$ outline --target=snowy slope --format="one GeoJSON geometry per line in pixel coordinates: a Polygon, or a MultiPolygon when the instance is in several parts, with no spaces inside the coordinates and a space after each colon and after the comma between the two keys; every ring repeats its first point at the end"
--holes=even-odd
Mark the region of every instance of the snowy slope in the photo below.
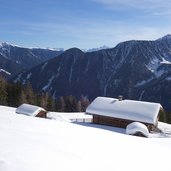
{"type": "Polygon", "coordinates": [[[45,119],[31,117],[15,114],[15,109],[13,108],[4,107],[0,106],[0,171],[58,171],[67,171],[71,170],[76,171],[101,171],[126,170],[137,171],[135,170],[143,171],[151,169],[154,170],[159,170],[170,171],[171,169],[169,154],[171,154],[171,138],[144,138],[136,137],[96,128],[83,126],[70,123],[45,119]]]}

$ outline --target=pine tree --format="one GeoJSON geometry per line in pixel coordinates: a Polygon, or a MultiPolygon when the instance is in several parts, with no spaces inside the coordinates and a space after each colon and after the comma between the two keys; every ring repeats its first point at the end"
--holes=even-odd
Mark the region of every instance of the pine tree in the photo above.
{"type": "Polygon", "coordinates": [[[65,96],[65,101],[66,105],[65,110],[67,112],[76,112],[77,108],[77,102],[76,98],[71,95],[66,97],[65,96]]]}
{"type": "Polygon", "coordinates": [[[31,84],[28,82],[27,83],[25,89],[26,98],[28,103],[30,104],[34,104],[32,105],[36,104],[36,97],[34,92],[33,91],[31,84]]]}
{"type": "Polygon", "coordinates": [[[5,79],[1,76],[0,77],[0,104],[3,105],[7,105],[7,84],[5,79]]]}
{"type": "Polygon", "coordinates": [[[42,93],[41,97],[40,98],[40,106],[45,109],[47,110],[47,101],[48,97],[47,99],[47,93],[42,93]]]}
{"type": "Polygon", "coordinates": [[[55,101],[47,92],[47,103],[46,107],[48,111],[55,111],[55,101]]]}
{"type": "Polygon", "coordinates": [[[19,102],[20,104],[27,103],[28,103],[26,94],[24,90],[21,90],[19,102]]]}
{"type": "Polygon", "coordinates": [[[78,112],[82,112],[82,105],[80,99],[77,104],[76,111],[78,112]]]}
{"type": "Polygon", "coordinates": [[[85,112],[86,110],[86,109],[90,103],[89,99],[85,96],[81,96],[81,99],[80,99],[82,107],[82,111],[85,112]]]}
{"type": "Polygon", "coordinates": [[[8,97],[8,105],[10,106],[17,107],[22,103],[20,98],[21,96],[21,92],[23,88],[21,84],[19,83],[14,84],[12,83],[8,83],[7,89],[8,97]]]}
{"type": "Polygon", "coordinates": [[[66,104],[63,96],[61,96],[59,100],[59,105],[60,103],[59,108],[60,113],[61,112],[65,112],[66,104]]]}

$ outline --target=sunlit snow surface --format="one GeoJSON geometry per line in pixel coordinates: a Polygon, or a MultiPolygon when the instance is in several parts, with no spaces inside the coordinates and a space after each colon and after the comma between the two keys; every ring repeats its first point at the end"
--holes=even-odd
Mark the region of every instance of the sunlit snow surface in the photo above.
{"type": "MultiPolygon", "coordinates": [[[[15,108],[11,108],[0,106],[0,171],[77,171],[112,171],[116,170],[123,171],[127,170],[136,171],[145,171],[150,169],[155,170],[171,171],[170,159],[171,149],[171,138],[168,136],[161,136],[156,134],[154,138],[144,138],[126,135],[125,134],[125,130],[117,128],[84,123],[80,124],[75,124],[61,121],[38,118],[15,114],[15,108]]],[[[171,126],[163,123],[159,123],[162,128],[166,130],[171,129],[171,126]]]]}

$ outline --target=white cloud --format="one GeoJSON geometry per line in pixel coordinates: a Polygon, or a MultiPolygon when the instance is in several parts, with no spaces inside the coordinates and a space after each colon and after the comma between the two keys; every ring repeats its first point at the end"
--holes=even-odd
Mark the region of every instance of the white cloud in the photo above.
{"type": "Polygon", "coordinates": [[[160,38],[166,34],[170,33],[171,27],[158,28],[154,27],[138,25],[134,25],[120,21],[114,21],[108,20],[101,22],[97,20],[89,20],[83,19],[81,20],[72,20],[72,22],[67,22],[55,23],[51,22],[41,23],[21,23],[23,24],[16,23],[21,27],[17,34],[21,36],[37,37],[37,38],[41,37],[42,40],[44,36],[47,41],[47,36],[51,43],[46,45],[52,47],[56,47],[57,43],[60,47],[69,48],[75,46],[79,48],[88,48],[99,47],[103,45],[107,45],[108,46],[113,47],[117,44],[123,41],[135,39],[133,40],[154,40],[160,38]]]}
{"type": "Polygon", "coordinates": [[[164,11],[165,11],[165,14],[170,14],[171,1],[169,0],[137,0],[90,0],[92,1],[103,4],[109,9],[131,9],[135,10],[135,9],[153,13],[156,12],[160,13],[164,11]]]}

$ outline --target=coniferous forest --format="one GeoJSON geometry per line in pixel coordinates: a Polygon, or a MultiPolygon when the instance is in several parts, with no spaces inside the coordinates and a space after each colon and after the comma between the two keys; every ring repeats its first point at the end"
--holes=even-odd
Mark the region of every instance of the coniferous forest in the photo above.
{"type": "Polygon", "coordinates": [[[54,99],[46,92],[42,92],[41,94],[37,94],[33,91],[32,87],[28,81],[24,86],[19,83],[10,83],[5,80],[1,75],[0,78],[0,105],[10,106],[13,107],[17,107],[22,104],[25,103],[40,106],[48,111],[67,112],[83,112],[87,109],[86,108],[90,103],[89,99],[86,97],[82,96],[78,99],[72,95],[63,97],[64,96],[59,97],[58,99],[54,99]]]}
{"type": "MultiPolygon", "coordinates": [[[[24,103],[26,103],[39,106],[43,108],[48,111],[65,112],[85,112],[87,107],[90,103],[89,99],[87,97],[83,96],[82,96],[78,99],[72,95],[68,96],[62,96],[57,99],[53,99],[51,95],[47,92],[43,92],[40,94],[35,93],[32,88],[31,84],[28,82],[24,85],[18,82],[19,83],[10,83],[5,80],[1,75],[0,77],[0,105],[10,106],[13,107],[17,107],[24,103]]],[[[171,112],[165,111],[165,115],[159,120],[164,122],[171,123],[171,112]]]]}

